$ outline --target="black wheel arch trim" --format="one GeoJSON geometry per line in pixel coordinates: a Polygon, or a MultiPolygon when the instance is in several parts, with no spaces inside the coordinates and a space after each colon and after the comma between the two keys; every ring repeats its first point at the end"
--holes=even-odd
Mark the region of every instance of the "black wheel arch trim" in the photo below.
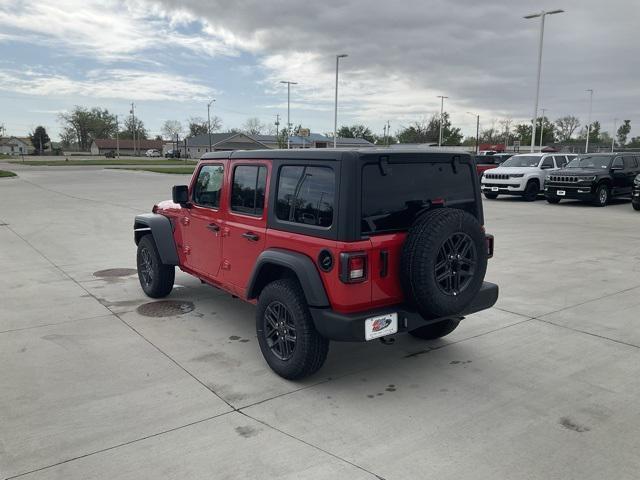
{"type": "Polygon", "coordinates": [[[267,265],[276,265],[291,270],[296,276],[303,290],[308,305],[314,307],[326,307],[330,306],[328,298],[318,270],[312,259],[300,253],[282,249],[272,248],[262,252],[259,256],[250,277],[247,289],[247,299],[254,299],[258,297],[262,286],[267,285],[260,276],[267,265]]]}
{"type": "Polygon", "coordinates": [[[176,247],[173,235],[173,229],[169,218],[162,215],[151,213],[136,215],[134,222],[134,240],[137,246],[141,237],[150,229],[152,235],[163,264],[170,265],[179,265],[179,261],[176,247]]]}

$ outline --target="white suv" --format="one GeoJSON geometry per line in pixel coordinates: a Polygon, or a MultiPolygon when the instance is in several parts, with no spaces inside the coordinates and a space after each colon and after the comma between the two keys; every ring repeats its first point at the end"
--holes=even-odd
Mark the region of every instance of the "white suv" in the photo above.
{"type": "Polygon", "coordinates": [[[484,173],[481,182],[482,191],[487,199],[496,199],[499,194],[520,195],[527,201],[533,201],[537,199],[538,195],[544,191],[545,178],[550,170],[555,170],[563,167],[577,155],[555,153],[531,153],[512,156],[499,166],[484,173]]]}

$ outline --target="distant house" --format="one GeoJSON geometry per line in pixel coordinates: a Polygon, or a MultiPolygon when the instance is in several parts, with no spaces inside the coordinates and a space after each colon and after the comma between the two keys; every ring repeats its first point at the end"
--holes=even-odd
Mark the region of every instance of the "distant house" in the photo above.
{"type": "MultiPolygon", "coordinates": [[[[273,135],[253,135],[242,133],[216,133],[211,135],[211,151],[247,150],[266,149],[275,149],[279,148],[277,136],[273,135]]],[[[313,133],[307,137],[293,136],[289,138],[290,148],[333,148],[333,138],[313,133]]],[[[186,138],[186,155],[191,158],[199,158],[209,151],[209,134],[204,134],[186,138]]],[[[372,143],[360,138],[337,138],[337,147],[344,148],[352,148],[375,147],[372,143]]],[[[180,144],[180,152],[184,154],[185,143],[180,144]]]]}
{"type": "Polygon", "coordinates": [[[92,142],[90,150],[92,155],[105,155],[106,153],[119,151],[120,156],[144,155],[147,150],[153,149],[163,152],[163,140],[136,140],[134,145],[134,141],[130,139],[121,139],[117,141],[116,139],[97,139],[92,142]]]}
{"type": "Polygon", "coordinates": [[[13,136],[9,137],[0,137],[0,154],[11,155],[27,155],[33,153],[35,150],[29,138],[27,137],[18,137],[13,136]]]}

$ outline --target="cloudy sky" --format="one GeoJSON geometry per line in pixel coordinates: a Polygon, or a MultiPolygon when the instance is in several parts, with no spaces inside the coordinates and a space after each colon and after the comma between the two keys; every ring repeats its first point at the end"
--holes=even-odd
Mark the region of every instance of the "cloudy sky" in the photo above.
{"type": "Polygon", "coordinates": [[[159,133],[163,120],[205,116],[207,99],[216,98],[215,113],[223,119],[223,128],[240,127],[247,117],[255,116],[272,125],[277,113],[286,118],[286,88],[279,80],[297,81],[292,88],[291,121],[321,133],[333,130],[335,54],[348,53],[340,68],[340,124],[364,122],[381,134],[384,122],[391,121],[392,131],[440,110],[437,95],[448,95],[445,106],[453,121],[468,134],[475,133],[475,120],[467,111],[480,113],[483,128],[508,116],[517,122],[532,117],[539,21],[522,19],[523,15],[544,9],[563,8],[567,13],[547,17],[540,104],[553,119],[571,113],[587,121],[589,88],[594,89],[593,118],[601,121],[604,130],[611,130],[614,119],[632,119],[633,135],[640,135],[640,21],[639,0],[485,0],[337,1],[297,2],[281,0],[164,0],[152,1],[86,0],[0,0],[0,120],[9,134],[25,134],[39,123],[58,134],[57,114],[76,105],[105,107],[120,115],[127,115],[131,101],[152,134],[159,133]]]}

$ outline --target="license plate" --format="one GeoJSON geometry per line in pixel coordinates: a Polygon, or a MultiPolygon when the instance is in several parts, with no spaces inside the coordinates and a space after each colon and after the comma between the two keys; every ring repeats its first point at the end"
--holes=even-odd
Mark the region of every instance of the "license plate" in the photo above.
{"type": "Polygon", "coordinates": [[[494,192],[498,192],[499,190],[499,188],[497,187],[491,187],[491,191],[494,192]]]}
{"type": "Polygon", "coordinates": [[[557,196],[565,196],[566,194],[567,193],[563,190],[557,190],[556,193],[557,196]]]}
{"type": "Polygon", "coordinates": [[[397,333],[398,329],[398,317],[397,313],[391,313],[366,319],[365,324],[365,339],[368,341],[377,338],[392,334],[397,333]]]}

